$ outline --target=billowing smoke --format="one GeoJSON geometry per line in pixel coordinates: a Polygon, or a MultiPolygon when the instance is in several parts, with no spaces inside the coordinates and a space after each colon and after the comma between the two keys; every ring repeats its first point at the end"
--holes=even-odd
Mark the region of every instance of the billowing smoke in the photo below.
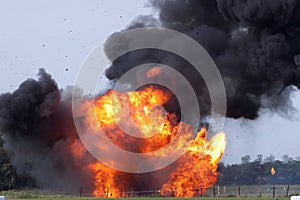
{"type": "Polygon", "coordinates": [[[73,120],[71,109],[71,87],[61,92],[58,88],[54,80],[41,68],[38,74],[39,78],[38,81],[31,79],[25,81],[12,93],[5,93],[0,96],[0,130],[5,142],[5,147],[10,155],[11,162],[16,167],[17,171],[21,173],[27,168],[31,168],[30,175],[37,180],[37,186],[72,192],[79,192],[81,186],[90,187],[84,184],[92,182],[87,179],[91,178],[89,173],[79,168],[83,166],[82,160],[76,160],[72,155],[70,148],[77,136],[73,120]]]}
{"type": "MultiPolygon", "coordinates": [[[[176,30],[185,33],[200,43],[212,57],[220,71],[225,84],[227,99],[227,117],[236,118],[244,117],[250,119],[254,119],[258,117],[260,109],[268,109],[287,112],[291,106],[289,99],[290,93],[300,86],[300,31],[299,27],[300,21],[300,15],[298,11],[300,7],[300,0],[294,0],[188,0],[184,1],[180,0],[153,0],[149,2],[159,14],[159,22],[150,16],[139,17],[126,29],[151,26],[160,26],[176,30]]],[[[136,65],[151,62],[166,64],[178,70],[188,78],[197,93],[202,113],[209,114],[210,108],[209,96],[205,84],[200,76],[196,76],[191,66],[185,61],[167,52],[157,51],[147,49],[129,53],[114,61],[106,74],[109,79],[117,79],[130,69],[136,65]]],[[[115,51],[113,49],[124,48],[139,39],[135,38],[131,40],[117,41],[108,40],[106,44],[108,56],[115,51]]]]}

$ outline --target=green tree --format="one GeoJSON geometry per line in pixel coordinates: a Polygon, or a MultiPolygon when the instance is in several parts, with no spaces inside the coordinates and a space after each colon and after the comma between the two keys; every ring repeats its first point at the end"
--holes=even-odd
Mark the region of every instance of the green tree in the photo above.
{"type": "Polygon", "coordinates": [[[272,155],[267,156],[264,160],[265,163],[272,163],[276,160],[275,159],[274,155],[270,154],[272,155]]]}
{"type": "Polygon", "coordinates": [[[262,163],[263,159],[263,155],[262,154],[258,154],[256,160],[255,158],[255,162],[256,162],[260,164],[262,163]]]}
{"type": "Polygon", "coordinates": [[[285,153],[282,157],[283,163],[286,163],[284,164],[288,163],[289,159],[289,156],[286,154],[285,153]]]}
{"type": "Polygon", "coordinates": [[[3,145],[3,141],[0,135],[0,190],[6,190],[11,189],[15,187],[16,179],[16,173],[14,169],[9,160],[9,158],[6,151],[4,150],[3,145]]]}
{"type": "Polygon", "coordinates": [[[246,155],[242,157],[241,160],[242,164],[246,164],[250,162],[251,158],[250,155],[246,155]]]}

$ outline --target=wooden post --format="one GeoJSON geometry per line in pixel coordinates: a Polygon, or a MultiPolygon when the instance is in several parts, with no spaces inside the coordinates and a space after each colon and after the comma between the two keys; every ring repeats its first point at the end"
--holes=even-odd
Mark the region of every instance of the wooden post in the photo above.
{"type": "Polygon", "coordinates": [[[203,188],[201,186],[200,191],[201,194],[200,195],[202,198],[203,194],[203,188]]]}
{"type": "Polygon", "coordinates": [[[215,198],[216,194],[216,189],[214,185],[213,190],[213,195],[215,198]]]}
{"type": "Polygon", "coordinates": [[[288,197],[289,193],[289,189],[290,185],[288,185],[287,188],[286,197],[288,197]]]}
{"type": "Polygon", "coordinates": [[[81,185],[80,190],[80,196],[81,198],[82,194],[83,189],[81,185]]]}
{"type": "Polygon", "coordinates": [[[238,196],[240,196],[240,185],[238,188],[238,196]]]}
{"type": "Polygon", "coordinates": [[[122,199],[122,187],[120,190],[120,196],[122,199]]]}
{"type": "Polygon", "coordinates": [[[124,185],[124,198],[125,196],[125,199],[128,194],[126,196],[127,187],[126,186],[126,182],[124,185]]]}
{"type": "Polygon", "coordinates": [[[273,186],[273,197],[275,197],[275,186],[273,186]]]}

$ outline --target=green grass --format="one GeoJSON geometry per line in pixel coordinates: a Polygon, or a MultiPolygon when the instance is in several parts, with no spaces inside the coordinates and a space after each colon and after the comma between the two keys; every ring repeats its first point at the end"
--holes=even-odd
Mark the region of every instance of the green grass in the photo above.
{"type": "MultiPolygon", "coordinates": [[[[98,198],[88,197],[70,196],[62,194],[50,192],[51,191],[31,190],[12,190],[10,191],[6,191],[2,194],[6,196],[6,200],[103,200],[107,198],[98,198]]],[[[275,199],[282,200],[288,200],[291,198],[287,197],[198,197],[196,198],[190,198],[188,199],[195,200],[212,200],[216,199],[219,200],[277,200],[275,199]]],[[[134,198],[125,198],[128,200],[148,200],[146,199],[153,200],[185,200],[188,198],[179,198],[159,197],[138,197],[134,198]]],[[[2,195],[1,193],[0,191],[0,195],[2,195]]]]}
{"type": "MultiPolygon", "coordinates": [[[[5,199],[10,200],[57,200],[98,200],[96,199],[104,200],[105,198],[82,197],[68,196],[49,196],[29,197],[9,197],[9,196],[5,199]]],[[[217,197],[200,197],[198,198],[191,198],[189,199],[198,200],[211,200],[215,199],[224,200],[277,200],[275,199],[282,200],[287,200],[290,198],[286,197],[279,197],[281,198],[275,197],[276,198],[270,197],[217,197]]],[[[128,200],[148,200],[146,199],[153,200],[186,200],[186,198],[175,198],[157,197],[141,197],[137,198],[125,198],[128,200]]]]}

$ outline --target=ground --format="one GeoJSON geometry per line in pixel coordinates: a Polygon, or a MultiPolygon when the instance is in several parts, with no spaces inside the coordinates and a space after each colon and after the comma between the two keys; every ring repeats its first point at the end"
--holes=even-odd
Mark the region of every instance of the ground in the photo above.
{"type": "MultiPolygon", "coordinates": [[[[70,196],[62,194],[54,194],[51,192],[36,190],[21,190],[16,191],[6,191],[0,192],[0,196],[3,195],[6,197],[6,200],[103,200],[106,198],[98,198],[81,196],[70,196]]],[[[198,200],[212,200],[216,199],[221,200],[277,200],[288,200],[291,198],[287,197],[198,197],[196,198],[191,198],[189,199],[198,200]]],[[[179,200],[184,199],[186,200],[186,198],[178,198],[158,197],[139,197],[135,198],[125,198],[128,200],[144,200],[148,199],[153,200],[179,200]]]]}

